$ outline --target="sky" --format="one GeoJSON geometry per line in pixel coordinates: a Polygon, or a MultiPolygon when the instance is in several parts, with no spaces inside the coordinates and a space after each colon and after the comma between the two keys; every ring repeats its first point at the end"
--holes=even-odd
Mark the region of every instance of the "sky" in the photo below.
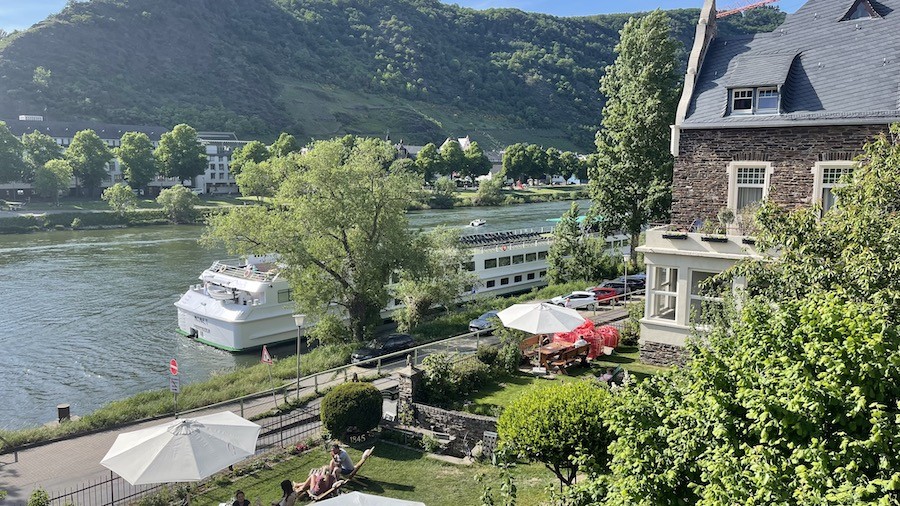
{"type": "MultiPolygon", "coordinates": [[[[455,0],[447,3],[456,3],[463,6],[479,9],[498,7],[518,8],[525,11],[546,13],[561,16],[575,16],[608,13],[645,11],[660,8],[666,9],[681,8],[698,8],[703,4],[702,0],[621,0],[617,1],[607,0],[455,0]]],[[[67,0],[0,0],[0,28],[9,31],[16,29],[24,29],[54,13],[60,11],[67,0]]],[[[793,12],[806,0],[780,0],[779,4],[784,11],[793,12]]],[[[748,3],[753,0],[718,0],[718,8],[723,9],[748,3]]]]}

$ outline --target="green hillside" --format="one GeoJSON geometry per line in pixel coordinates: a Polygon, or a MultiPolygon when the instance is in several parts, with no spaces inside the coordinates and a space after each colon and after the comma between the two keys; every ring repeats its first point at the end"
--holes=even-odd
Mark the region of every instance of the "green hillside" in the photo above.
{"type": "MultiPolygon", "coordinates": [[[[92,119],[123,123],[173,124],[186,121],[202,130],[234,130],[246,135],[267,137],[285,129],[303,138],[320,138],[345,133],[384,135],[414,143],[433,141],[447,135],[475,134],[487,149],[521,141],[581,150],[590,149],[603,101],[596,88],[604,67],[614,60],[613,48],[626,15],[561,18],[509,9],[473,10],[430,0],[95,0],[76,3],[29,29],[0,41],[0,118],[29,113],[56,119],[92,119]]],[[[730,18],[722,31],[740,33],[773,28],[784,15],[776,10],[758,9],[747,16],[730,18]]],[[[689,46],[698,14],[696,10],[671,11],[677,37],[689,46]]]]}

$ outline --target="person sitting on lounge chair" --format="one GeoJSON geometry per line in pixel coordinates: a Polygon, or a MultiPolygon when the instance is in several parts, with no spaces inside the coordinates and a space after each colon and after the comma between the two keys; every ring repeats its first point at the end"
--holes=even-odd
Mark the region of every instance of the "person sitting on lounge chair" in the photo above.
{"type": "Polygon", "coordinates": [[[330,490],[337,480],[336,473],[329,471],[326,465],[321,468],[315,468],[311,470],[306,481],[301,484],[295,483],[293,485],[294,490],[300,494],[308,490],[314,495],[318,496],[330,490]]]}
{"type": "Polygon", "coordinates": [[[612,380],[613,376],[613,368],[607,368],[605,373],[598,378],[603,382],[608,383],[612,380]]]}
{"type": "Polygon", "coordinates": [[[346,451],[337,444],[333,444],[331,451],[332,460],[329,465],[329,470],[333,472],[338,469],[341,475],[349,475],[355,468],[354,464],[346,451]]]}

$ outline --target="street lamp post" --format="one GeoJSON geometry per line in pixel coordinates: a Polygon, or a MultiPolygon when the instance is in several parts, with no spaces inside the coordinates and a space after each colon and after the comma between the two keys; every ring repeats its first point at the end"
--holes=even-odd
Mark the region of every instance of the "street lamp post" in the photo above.
{"type": "Polygon", "coordinates": [[[623,254],[624,268],[624,278],[623,305],[627,299],[627,295],[629,291],[628,282],[628,264],[630,260],[630,254],[623,254]]]}
{"type": "Polygon", "coordinates": [[[296,395],[298,402],[300,397],[301,361],[301,346],[302,328],[305,322],[305,314],[297,314],[293,316],[297,329],[297,354],[296,358],[297,378],[297,383],[296,387],[297,391],[296,395]]]}

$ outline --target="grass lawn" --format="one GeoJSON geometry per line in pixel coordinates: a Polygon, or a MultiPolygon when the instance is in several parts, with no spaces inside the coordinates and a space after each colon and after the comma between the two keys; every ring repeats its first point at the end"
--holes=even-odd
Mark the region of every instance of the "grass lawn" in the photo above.
{"type": "Polygon", "coordinates": [[[667,370],[668,368],[644,364],[639,361],[637,346],[620,346],[612,356],[602,356],[592,361],[589,367],[570,368],[567,375],[557,375],[552,379],[539,378],[523,373],[512,375],[507,374],[494,379],[484,387],[469,397],[472,403],[465,407],[465,411],[492,416],[497,415],[497,408],[504,408],[527,391],[542,387],[554,381],[563,382],[580,380],[586,377],[601,375],[607,367],[623,367],[638,381],[667,370]]]}
{"type": "MultiPolygon", "coordinates": [[[[343,490],[358,491],[400,499],[419,501],[431,506],[457,506],[481,504],[482,485],[475,481],[475,475],[485,474],[485,483],[497,494],[501,485],[500,469],[491,466],[478,464],[468,466],[456,465],[425,457],[423,453],[382,442],[376,444],[376,449],[357,477],[358,483],[354,482],[345,486],[343,490]]],[[[279,485],[282,480],[303,481],[311,468],[322,466],[329,461],[329,454],[319,446],[310,452],[275,463],[271,468],[237,478],[230,484],[218,485],[202,494],[192,498],[192,504],[202,506],[215,506],[231,498],[235,490],[242,489],[253,504],[259,497],[266,506],[280,497],[279,485]]],[[[556,484],[556,478],[540,464],[517,465],[511,470],[518,490],[518,504],[522,506],[537,505],[548,500],[547,487],[556,484]]],[[[355,463],[359,460],[362,451],[350,448],[348,452],[355,463]]]]}
{"type": "MultiPolygon", "coordinates": [[[[110,207],[105,201],[98,199],[69,199],[65,198],[60,201],[59,207],[48,201],[31,201],[21,210],[25,212],[58,211],[109,211],[110,207]]],[[[220,196],[202,196],[198,207],[223,207],[256,203],[256,198],[251,198],[228,196],[220,196]]],[[[154,199],[137,199],[137,209],[161,209],[154,199]]]]}

